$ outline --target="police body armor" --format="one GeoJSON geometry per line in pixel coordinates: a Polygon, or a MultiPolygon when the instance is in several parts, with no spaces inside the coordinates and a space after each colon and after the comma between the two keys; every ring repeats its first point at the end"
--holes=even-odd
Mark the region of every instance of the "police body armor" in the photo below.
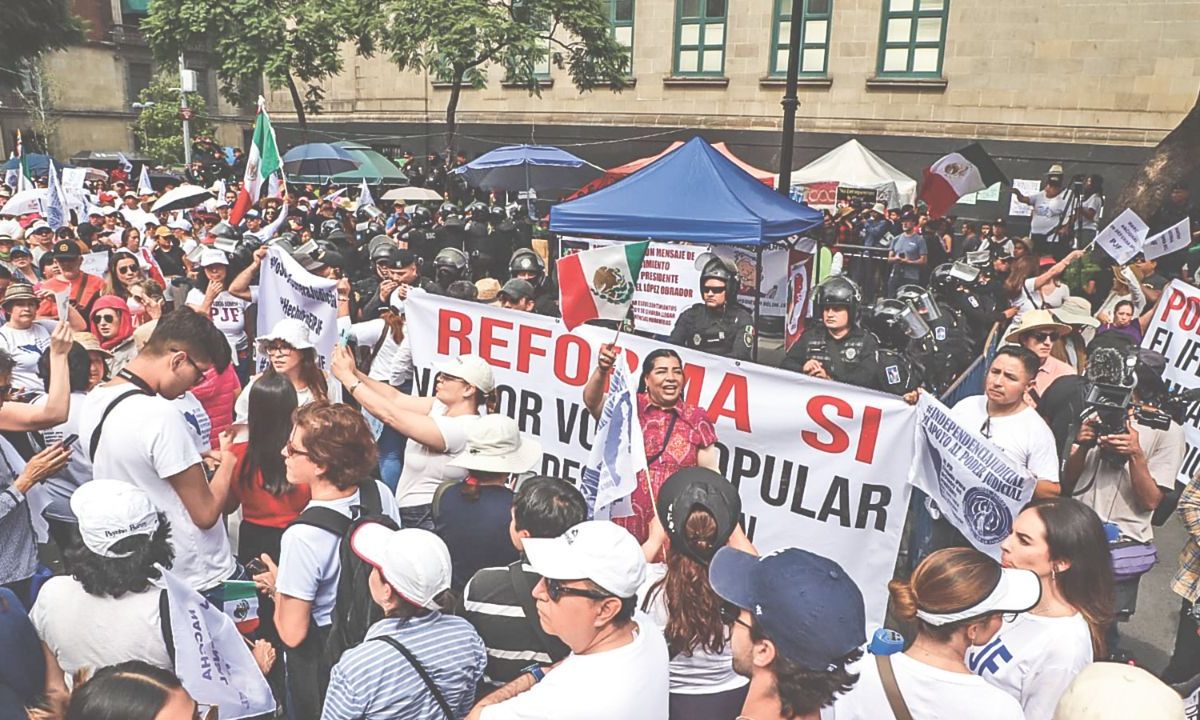
{"type": "Polygon", "coordinates": [[[923,377],[922,368],[908,353],[882,347],[877,354],[877,358],[879,369],[876,388],[882,391],[901,396],[913,391],[922,385],[923,377]]]}
{"type": "Polygon", "coordinates": [[[682,346],[733,359],[748,359],[753,346],[754,330],[752,316],[745,308],[736,304],[720,310],[711,310],[701,302],[694,305],[679,316],[676,327],[671,334],[671,341],[682,346]]]}

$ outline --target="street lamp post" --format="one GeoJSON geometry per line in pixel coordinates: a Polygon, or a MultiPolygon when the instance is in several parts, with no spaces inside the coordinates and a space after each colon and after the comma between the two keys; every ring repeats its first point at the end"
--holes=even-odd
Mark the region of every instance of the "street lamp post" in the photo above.
{"type": "Polygon", "coordinates": [[[192,152],[190,138],[190,124],[189,120],[190,114],[186,95],[188,83],[187,80],[187,72],[182,51],[179,55],[180,87],[180,104],[181,112],[185,167],[189,169],[192,161],[192,152]]]}
{"type": "Polygon", "coordinates": [[[801,24],[803,19],[803,0],[792,0],[791,7],[788,61],[787,65],[785,94],[781,104],[784,109],[782,128],[781,150],[777,191],[787,197],[790,193],[790,182],[794,140],[796,111],[799,105],[797,90],[800,59],[801,24]]]}

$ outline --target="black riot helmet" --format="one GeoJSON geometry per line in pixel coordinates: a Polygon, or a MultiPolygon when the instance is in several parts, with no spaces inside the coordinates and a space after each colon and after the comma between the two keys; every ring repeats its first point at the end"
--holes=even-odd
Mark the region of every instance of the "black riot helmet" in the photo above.
{"type": "Polygon", "coordinates": [[[370,252],[370,260],[373,265],[381,263],[388,267],[393,267],[400,253],[400,249],[396,245],[389,243],[382,243],[377,245],[373,245],[370,252]]]}
{"type": "Polygon", "coordinates": [[[327,238],[332,233],[341,229],[341,222],[335,219],[327,219],[320,224],[317,235],[321,238],[327,238]]]}
{"type": "Polygon", "coordinates": [[[489,213],[488,206],[484,203],[480,201],[475,201],[466,206],[464,210],[467,216],[474,221],[486,223],[489,219],[489,213]]]}
{"type": "Polygon", "coordinates": [[[433,221],[433,215],[427,206],[418,205],[409,212],[410,220],[410,225],[415,228],[422,228],[430,226],[433,221]]]}
{"type": "Polygon", "coordinates": [[[700,286],[701,292],[707,280],[719,280],[725,284],[725,300],[727,305],[736,304],[740,287],[740,280],[735,267],[728,261],[710,252],[700,253],[695,262],[696,266],[701,270],[700,279],[700,286]]]}
{"type": "Polygon", "coordinates": [[[535,278],[528,281],[537,288],[545,278],[546,266],[541,257],[534,250],[527,248],[522,248],[515,251],[511,257],[509,265],[510,277],[516,278],[518,273],[535,273],[535,278]]]}
{"type": "Polygon", "coordinates": [[[828,278],[815,288],[813,301],[814,309],[817,313],[822,313],[827,307],[847,307],[852,325],[857,321],[861,300],[861,292],[856,283],[843,276],[834,276],[828,278]]]}
{"type": "Polygon", "coordinates": [[[935,321],[940,318],[942,314],[936,301],[930,291],[920,286],[913,284],[900,286],[897,292],[897,299],[911,307],[927,321],[935,321]]]}
{"type": "Polygon", "coordinates": [[[493,205],[488,210],[490,222],[495,225],[504,222],[507,218],[507,214],[504,208],[497,205],[493,205]]]}
{"type": "Polygon", "coordinates": [[[930,288],[936,294],[949,293],[972,286],[980,277],[980,269],[971,265],[961,262],[939,264],[930,275],[930,288]]]}
{"type": "Polygon", "coordinates": [[[886,347],[895,350],[902,350],[906,348],[910,340],[919,340],[930,333],[930,329],[921,316],[908,304],[899,300],[890,298],[878,300],[873,308],[868,321],[869,327],[886,347]]]}
{"type": "Polygon", "coordinates": [[[438,212],[438,216],[444,223],[452,219],[462,220],[462,213],[459,206],[449,201],[445,201],[440,205],[438,212]]]}
{"type": "Polygon", "coordinates": [[[239,240],[243,237],[243,233],[227,221],[222,221],[213,226],[209,233],[215,238],[226,240],[239,240]]]}
{"type": "Polygon", "coordinates": [[[452,282],[469,278],[469,263],[468,256],[461,250],[450,246],[439,251],[434,258],[433,262],[435,281],[443,288],[448,288],[452,282]]]}

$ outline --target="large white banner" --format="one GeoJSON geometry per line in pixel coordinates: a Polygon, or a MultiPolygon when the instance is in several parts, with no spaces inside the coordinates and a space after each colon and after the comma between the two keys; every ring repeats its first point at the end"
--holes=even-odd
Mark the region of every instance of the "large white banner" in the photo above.
{"type": "MultiPolygon", "coordinates": [[[[745,530],[762,553],[795,545],[829,557],[843,565],[860,586],[866,601],[867,618],[874,627],[882,622],[908,504],[907,470],[913,457],[914,409],[895,397],[753,364],[677,348],[685,364],[685,401],[704,410],[716,424],[721,472],[740,489],[745,530]]],[[[522,431],[539,438],[545,451],[540,471],[578,484],[592,444],[595,424],[582,402],[582,389],[594,368],[600,345],[613,340],[613,331],[586,325],[569,334],[556,319],[420,293],[409,296],[405,314],[420,386],[428,387],[430,365],[437,359],[464,354],[476,354],[491,365],[497,381],[501,411],[515,418],[522,431]]],[[[663,344],[644,338],[620,335],[623,360],[636,380],[642,358],[663,344]]]]}
{"type": "Polygon", "coordinates": [[[910,481],[935,500],[944,516],[979,550],[1000,560],[1000,545],[1011,533],[1015,517],[1031,499],[1036,481],[1014,463],[997,447],[974,430],[959,425],[951,416],[948,408],[930,395],[922,393],[918,405],[915,441],[916,460],[910,471],[910,481]]]}
{"type": "MultiPolygon", "coordinates": [[[[257,324],[259,336],[268,334],[277,322],[285,318],[299,319],[307,325],[316,341],[318,359],[322,367],[326,367],[338,338],[336,281],[311,274],[279,246],[271,246],[260,268],[257,324]]],[[[260,370],[266,359],[259,357],[260,370]]]]}
{"type": "MultiPolygon", "coordinates": [[[[1164,354],[1167,360],[1164,378],[1175,392],[1200,388],[1200,289],[1179,280],[1174,280],[1165,290],[1157,306],[1143,339],[1142,347],[1164,354]]],[[[1178,482],[1187,484],[1200,466],[1200,403],[1191,403],[1183,425],[1187,444],[1186,453],[1177,477],[1178,482]]]]}

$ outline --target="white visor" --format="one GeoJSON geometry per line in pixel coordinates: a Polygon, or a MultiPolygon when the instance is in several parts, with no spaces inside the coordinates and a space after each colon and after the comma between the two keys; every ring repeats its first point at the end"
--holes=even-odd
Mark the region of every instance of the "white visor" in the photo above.
{"type": "Polygon", "coordinates": [[[1041,587],[1039,577],[1034,572],[1027,570],[1003,568],[997,586],[985,598],[975,605],[955,612],[939,613],[918,609],[917,617],[933,626],[942,626],[992,613],[1017,613],[1024,612],[1032,608],[1039,602],[1041,595],[1041,587]]]}

